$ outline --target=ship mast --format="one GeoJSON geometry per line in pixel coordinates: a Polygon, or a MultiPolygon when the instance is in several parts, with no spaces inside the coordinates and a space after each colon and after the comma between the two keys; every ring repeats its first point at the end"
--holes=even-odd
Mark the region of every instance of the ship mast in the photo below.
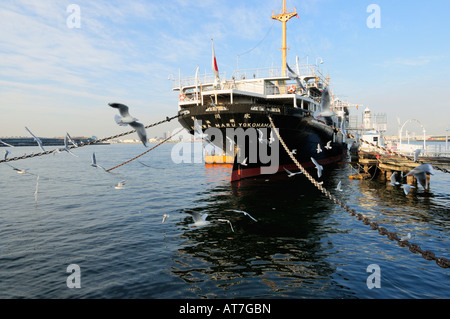
{"type": "Polygon", "coordinates": [[[286,76],[286,55],[287,51],[286,36],[286,22],[292,18],[292,17],[297,16],[296,8],[292,9],[295,11],[290,12],[286,12],[286,0],[283,0],[283,9],[281,14],[275,14],[274,11],[271,17],[271,18],[279,21],[282,22],[282,49],[281,47],[282,53],[282,76],[286,76]]]}

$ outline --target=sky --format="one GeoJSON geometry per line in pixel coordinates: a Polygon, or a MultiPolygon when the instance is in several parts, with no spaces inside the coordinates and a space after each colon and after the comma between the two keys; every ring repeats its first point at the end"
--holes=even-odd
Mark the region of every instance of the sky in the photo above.
{"type": "MultiPolygon", "coordinates": [[[[200,67],[200,73],[211,73],[211,37],[213,40],[220,75],[229,79],[237,68],[250,69],[281,65],[281,23],[271,19],[272,11],[282,9],[282,0],[209,0],[195,1],[181,0],[149,1],[138,0],[122,1],[40,0],[1,0],[0,5],[0,136],[28,136],[25,125],[36,135],[43,137],[76,136],[110,136],[125,131],[113,121],[117,111],[108,106],[111,101],[129,105],[131,114],[146,125],[177,114],[177,93],[172,91],[174,79],[195,75],[196,68],[200,67]]],[[[415,0],[286,0],[287,8],[296,8],[299,16],[287,23],[288,63],[294,64],[297,55],[302,63],[315,63],[323,59],[322,71],[330,75],[333,92],[342,99],[361,106],[350,111],[360,117],[364,108],[368,106],[373,113],[387,113],[388,134],[398,134],[398,124],[416,118],[424,125],[427,134],[443,135],[450,126],[450,100],[447,95],[450,90],[450,18],[450,0],[419,1],[415,0]],[[367,21],[374,12],[366,9],[374,3],[380,8],[379,27],[370,28],[367,21]]],[[[149,138],[180,127],[176,120],[147,130],[149,138]]],[[[421,136],[422,129],[415,121],[404,128],[421,136]]]]}

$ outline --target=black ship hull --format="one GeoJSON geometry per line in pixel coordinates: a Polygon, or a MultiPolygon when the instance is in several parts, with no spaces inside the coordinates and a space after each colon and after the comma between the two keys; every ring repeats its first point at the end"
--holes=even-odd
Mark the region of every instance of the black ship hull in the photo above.
{"type": "Polygon", "coordinates": [[[292,171],[299,171],[289,155],[278,140],[275,133],[270,134],[271,126],[267,115],[270,114],[281,137],[291,151],[293,155],[305,169],[313,168],[315,170],[311,157],[315,159],[322,166],[338,162],[345,156],[347,149],[342,133],[334,130],[325,123],[326,118],[322,121],[316,120],[308,110],[278,105],[230,104],[223,105],[219,108],[213,108],[200,105],[190,107],[188,112],[181,110],[179,120],[180,124],[192,134],[195,134],[195,120],[200,121],[203,132],[210,135],[212,144],[229,151],[231,150],[230,144],[232,139],[238,151],[233,153],[234,161],[231,181],[268,174],[282,172],[286,169],[292,171]],[[239,138],[243,133],[245,138],[239,138]],[[225,138],[227,135],[230,139],[225,138]]]}

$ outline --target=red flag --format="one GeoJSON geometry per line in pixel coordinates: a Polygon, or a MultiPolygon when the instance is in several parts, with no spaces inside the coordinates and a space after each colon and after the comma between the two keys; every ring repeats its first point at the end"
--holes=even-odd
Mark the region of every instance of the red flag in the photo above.
{"type": "Polygon", "coordinates": [[[215,54],[213,42],[213,39],[211,39],[212,43],[212,69],[214,72],[216,78],[219,78],[219,73],[216,59],[215,54]]]}

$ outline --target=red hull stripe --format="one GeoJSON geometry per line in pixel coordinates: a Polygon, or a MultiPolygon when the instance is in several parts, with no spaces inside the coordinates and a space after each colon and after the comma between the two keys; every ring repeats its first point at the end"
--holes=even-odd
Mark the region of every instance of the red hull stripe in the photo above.
{"type": "MultiPolygon", "coordinates": [[[[260,167],[252,168],[246,168],[241,166],[241,169],[233,170],[231,176],[231,181],[237,181],[246,178],[258,176],[262,175],[260,167]]],[[[343,155],[339,155],[324,159],[318,161],[320,165],[325,165],[337,162],[341,159],[343,155]]],[[[282,172],[285,168],[293,172],[299,171],[295,163],[291,163],[293,164],[278,166],[278,172],[282,172]]],[[[308,168],[315,167],[311,160],[310,162],[306,162],[300,163],[305,169],[308,168]]]]}

